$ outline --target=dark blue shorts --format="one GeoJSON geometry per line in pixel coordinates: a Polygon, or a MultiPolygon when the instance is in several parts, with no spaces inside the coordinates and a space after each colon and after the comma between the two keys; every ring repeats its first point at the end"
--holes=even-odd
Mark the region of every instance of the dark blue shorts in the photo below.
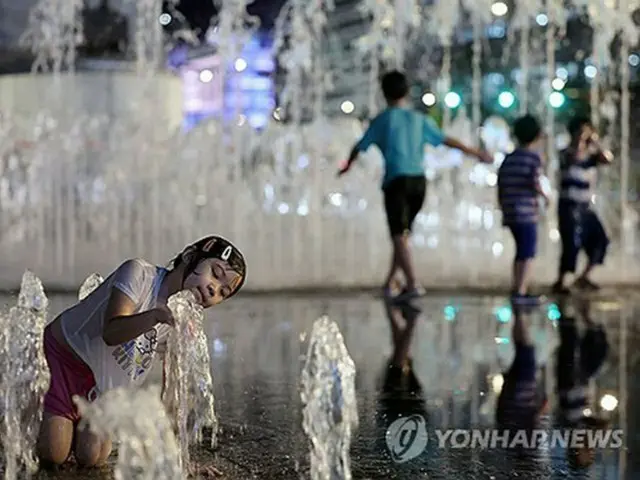
{"type": "Polygon", "coordinates": [[[517,223],[508,225],[516,244],[516,255],[515,260],[518,261],[533,259],[536,255],[537,235],[537,225],[534,223],[517,223]]]}

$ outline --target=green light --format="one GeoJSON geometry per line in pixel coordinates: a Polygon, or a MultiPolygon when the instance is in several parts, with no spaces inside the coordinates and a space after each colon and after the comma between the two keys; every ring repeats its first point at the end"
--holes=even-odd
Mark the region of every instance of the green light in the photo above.
{"type": "Polygon", "coordinates": [[[452,91],[447,93],[444,99],[446,106],[452,109],[454,109],[460,106],[461,102],[461,98],[459,94],[455,92],[452,91]]]}
{"type": "Polygon", "coordinates": [[[500,93],[498,97],[498,101],[499,105],[503,108],[509,108],[513,106],[515,102],[515,98],[514,94],[508,91],[504,91],[500,93]]]}
{"type": "Polygon", "coordinates": [[[559,108],[563,106],[566,100],[565,95],[559,92],[555,91],[549,95],[549,104],[554,108],[559,108]]]}

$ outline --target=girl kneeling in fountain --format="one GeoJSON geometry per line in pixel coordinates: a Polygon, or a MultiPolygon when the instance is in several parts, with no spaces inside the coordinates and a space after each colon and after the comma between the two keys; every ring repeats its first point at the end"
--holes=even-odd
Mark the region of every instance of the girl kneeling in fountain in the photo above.
{"type": "Polygon", "coordinates": [[[150,370],[159,346],[165,344],[175,320],[167,306],[167,298],[180,291],[189,289],[204,308],[211,307],[236,294],[245,282],[246,264],[242,253],[230,242],[218,236],[209,236],[191,245],[174,259],[171,269],[156,266],[140,259],[127,260],[86,298],[63,312],[44,331],[44,349],[51,376],[50,388],[44,399],[44,416],[37,446],[39,458],[45,463],[57,465],[66,462],[73,450],[77,463],[84,466],[97,466],[105,462],[111,451],[111,440],[97,437],[86,428],[80,428],[78,411],[72,399],[76,395],[91,401],[106,390],[122,386],[141,384],[150,370]]]}

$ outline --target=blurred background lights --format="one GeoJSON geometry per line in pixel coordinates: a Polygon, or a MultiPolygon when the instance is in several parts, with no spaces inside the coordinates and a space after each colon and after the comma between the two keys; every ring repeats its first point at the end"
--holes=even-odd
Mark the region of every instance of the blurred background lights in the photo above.
{"type": "Polygon", "coordinates": [[[639,65],[640,65],[640,57],[639,55],[634,53],[629,56],[629,63],[630,65],[635,67],[639,65]]]}
{"type": "Polygon", "coordinates": [[[427,106],[431,106],[435,105],[436,101],[436,97],[433,93],[429,92],[427,92],[422,96],[422,100],[423,104],[427,106]]]}
{"type": "Polygon", "coordinates": [[[586,77],[592,79],[596,77],[597,73],[597,69],[595,66],[591,65],[587,65],[584,69],[584,73],[586,77]]]}
{"type": "Polygon", "coordinates": [[[350,114],[354,112],[355,107],[352,101],[347,100],[343,102],[342,101],[341,108],[342,112],[346,114],[350,114]]]}
{"type": "Polygon", "coordinates": [[[553,89],[557,90],[561,90],[565,87],[566,83],[564,79],[557,77],[559,78],[555,78],[552,82],[552,85],[553,89]]]}
{"type": "Polygon", "coordinates": [[[561,79],[566,81],[568,78],[568,71],[566,68],[562,67],[558,67],[556,70],[556,76],[561,79]]]}
{"type": "Polygon", "coordinates": [[[246,60],[242,58],[237,58],[234,64],[234,67],[237,72],[242,72],[247,69],[247,64],[246,60]]]}
{"type": "Polygon", "coordinates": [[[515,97],[512,93],[508,91],[504,91],[499,94],[498,101],[500,106],[504,108],[508,108],[512,106],[515,102],[515,97]]]}
{"type": "Polygon", "coordinates": [[[603,410],[610,412],[616,409],[618,405],[618,401],[617,398],[610,394],[604,394],[600,401],[600,406],[601,406],[603,410]]]}
{"type": "Polygon", "coordinates": [[[511,313],[511,308],[508,306],[503,306],[499,307],[494,311],[495,315],[499,322],[503,323],[507,323],[510,321],[512,312],[511,313]]]}
{"type": "Polygon", "coordinates": [[[565,98],[563,94],[559,92],[555,91],[557,92],[552,92],[549,96],[549,101],[550,105],[554,108],[559,108],[563,106],[565,102],[565,98]]]}
{"type": "Polygon", "coordinates": [[[167,13],[162,13],[159,17],[159,22],[162,26],[166,26],[170,24],[172,20],[172,16],[167,13]]]}
{"type": "Polygon", "coordinates": [[[206,70],[206,69],[201,71],[199,77],[201,82],[206,83],[208,83],[212,81],[213,77],[213,73],[209,70],[206,70]]]}
{"type": "Polygon", "coordinates": [[[460,95],[455,92],[451,92],[447,93],[444,99],[446,106],[450,108],[457,108],[461,103],[461,99],[460,95]]]}
{"type": "Polygon", "coordinates": [[[536,16],[536,23],[540,26],[546,26],[548,23],[548,18],[546,14],[542,13],[541,13],[536,16]]]}
{"type": "Polygon", "coordinates": [[[494,2],[491,7],[491,13],[497,17],[501,17],[507,14],[508,12],[508,8],[507,4],[501,1],[497,1],[499,2],[494,2]]]}

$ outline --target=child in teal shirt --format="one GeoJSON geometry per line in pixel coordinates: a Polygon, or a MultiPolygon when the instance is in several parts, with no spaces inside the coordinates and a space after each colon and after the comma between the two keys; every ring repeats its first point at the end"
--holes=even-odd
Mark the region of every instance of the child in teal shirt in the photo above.
{"type": "Polygon", "coordinates": [[[410,108],[408,100],[409,86],[405,75],[397,71],[392,71],[383,76],[381,85],[388,107],[373,119],[364,135],[353,149],[346,165],[339,171],[339,175],[346,173],[360,153],[375,145],[379,148],[384,158],[384,176],[382,186],[386,213],[393,246],[393,252],[391,266],[383,287],[386,298],[391,297],[391,287],[398,269],[402,270],[406,278],[405,288],[393,301],[407,301],[422,295],[424,291],[417,283],[411,259],[408,241],[414,220],[421,209],[426,195],[426,180],[424,162],[424,148],[427,143],[434,146],[444,145],[460,150],[468,155],[474,156],[486,163],[493,163],[492,156],[446,136],[438,127],[432,118],[410,108]]]}

